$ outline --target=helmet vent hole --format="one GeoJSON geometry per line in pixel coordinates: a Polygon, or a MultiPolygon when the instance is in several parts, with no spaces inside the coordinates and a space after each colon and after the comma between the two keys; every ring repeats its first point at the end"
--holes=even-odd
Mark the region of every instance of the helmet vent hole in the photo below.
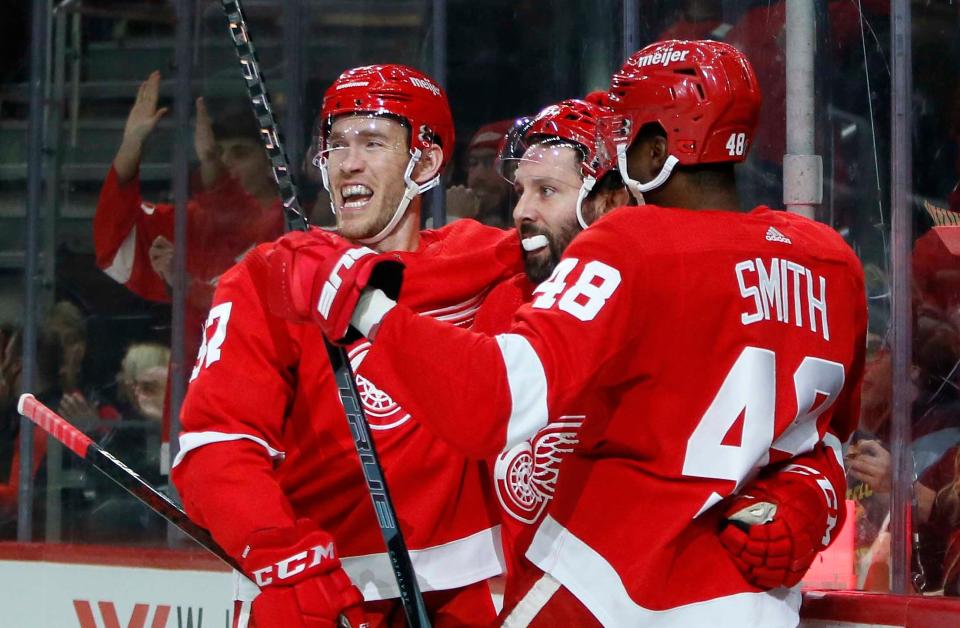
{"type": "Polygon", "coordinates": [[[703,88],[701,84],[697,82],[696,87],[697,91],[701,100],[706,100],[706,96],[703,88]]]}

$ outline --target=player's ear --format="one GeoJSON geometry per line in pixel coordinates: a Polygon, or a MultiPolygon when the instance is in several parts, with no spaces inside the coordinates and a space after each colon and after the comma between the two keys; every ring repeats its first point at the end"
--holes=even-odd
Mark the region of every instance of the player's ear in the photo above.
{"type": "Polygon", "coordinates": [[[650,160],[652,171],[656,173],[660,171],[669,155],[667,147],[666,137],[658,134],[651,137],[649,142],[650,160]]]}
{"type": "Polygon", "coordinates": [[[412,176],[413,180],[420,184],[426,183],[436,177],[440,171],[443,161],[443,153],[441,148],[437,144],[433,144],[422,151],[420,159],[414,169],[412,176]]]}
{"type": "Polygon", "coordinates": [[[607,191],[599,198],[602,202],[598,208],[597,218],[611,210],[618,207],[630,204],[631,197],[626,187],[619,186],[607,191]]]}

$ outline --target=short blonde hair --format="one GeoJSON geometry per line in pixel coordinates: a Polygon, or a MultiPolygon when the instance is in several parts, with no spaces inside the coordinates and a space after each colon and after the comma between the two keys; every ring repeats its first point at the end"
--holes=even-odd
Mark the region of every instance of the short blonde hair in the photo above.
{"type": "Polygon", "coordinates": [[[118,378],[123,386],[129,390],[135,383],[139,375],[149,369],[156,367],[168,368],[170,359],[170,348],[157,343],[141,342],[143,343],[134,343],[129,346],[121,362],[121,368],[118,378]]]}

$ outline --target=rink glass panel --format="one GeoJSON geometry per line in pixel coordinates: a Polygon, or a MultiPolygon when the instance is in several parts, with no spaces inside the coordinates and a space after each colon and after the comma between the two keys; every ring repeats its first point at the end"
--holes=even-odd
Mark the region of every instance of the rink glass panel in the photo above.
{"type": "MultiPolygon", "coordinates": [[[[239,209],[195,202],[204,185],[194,146],[195,98],[202,95],[213,120],[241,120],[248,104],[218,2],[197,2],[186,37],[190,47],[189,89],[177,91],[175,3],[114,3],[99,11],[68,10],[51,17],[42,203],[39,207],[38,307],[26,317],[23,312],[28,90],[26,49],[29,18],[27,8],[4,28],[23,39],[0,83],[0,221],[0,317],[6,345],[4,381],[15,384],[18,331],[28,319],[37,325],[37,377],[33,389],[157,486],[167,486],[169,424],[156,416],[157,369],[137,380],[118,377],[130,346],[183,344],[184,360],[175,370],[184,380],[189,375],[204,307],[231,242],[243,249],[273,227],[236,234],[240,220],[205,221],[190,214],[232,216],[239,209]],[[183,251],[185,306],[174,318],[168,294],[139,296],[98,269],[92,223],[102,183],[123,135],[124,123],[139,84],[155,69],[161,71],[160,102],[171,108],[146,143],[139,173],[143,201],[173,203],[176,143],[189,158],[188,236],[183,251]],[[179,130],[174,122],[178,107],[189,111],[189,124],[179,130]],[[142,414],[146,389],[154,393],[152,419],[142,414]]],[[[855,454],[877,459],[872,477],[851,475],[848,496],[852,530],[834,570],[834,587],[889,590],[891,570],[912,567],[889,563],[890,537],[918,532],[916,549],[930,588],[944,559],[937,553],[956,530],[956,477],[948,458],[960,436],[957,418],[958,302],[952,228],[958,175],[958,92],[957,5],[946,2],[913,3],[913,168],[914,308],[910,320],[893,320],[890,304],[891,141],[890,3],[815,2],[819,44],[816,51],[816,152],[823,157],[824,197],[816,216],[842,233],[864,262],[870,316],[867,379],[855,454]],[[890,336],[895,324],[913,330],[911,442],[890,442],[890,336]],[[908,447],[918,476],[916,530],[891,529],[888,513],[912,505],[892,502],[883,467],[887,451],[908,447]]],[[[682,1],[623,6],[622,2],[448,1],[440,13],[435,1],[247,1],[248,18],[308,215],[318,225],[334,221],[318,178],[309,163],[312,131],[324,90],[342,70],[365,63],[407,63],[439,78],[448,91],[456,122],[455,158],[446,175],[446,187],[468,185],[471,137],[482,125],[533,113],[556,100],[603,88],[624,57],[624,40],[641,46],[662,37],[717,38],[739,45],[753,60],[764,95],[760,130],[738,180],[744,204],[782,206],[782,156],[785,152],[784,3],[682,1]]],[[[20,477],[33,486],[31,539],[58,542],[181,546],[161,521],[53,443],[37,439],[37,470],[20,477]]],[[[0,477],[10,480],[18,427],[7,397],[0,437],[0,477]]],[[[0,511],[0,532],[6,540],[16,538],[17,503],[8,499],[0,511]]],[[[507,225],[511,201],[508,191],[494,215],[507,225]]],[[[445,202],[445,194],[432,194],[424,213],[445,202]]],[[[252,179],[262,201],[264,187],[252,179]]]]}

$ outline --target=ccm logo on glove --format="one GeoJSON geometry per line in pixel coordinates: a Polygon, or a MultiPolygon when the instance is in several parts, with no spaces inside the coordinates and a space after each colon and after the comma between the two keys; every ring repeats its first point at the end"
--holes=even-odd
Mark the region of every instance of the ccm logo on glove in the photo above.
{"type": "Polygon", "coordinates": [[[333,541],[325,545],[317,545],[306,551],[300,552],[278,561],[274,564],[251,572],[258,586],[263,587],[269,585],[274,582],[274,573],[277,580],[284,580],[294,577],[309,568],[318,565],[324,560],[334,560],[336,556],[333,541]]]}
{"type": "Polygon", "coordinates": [[[340,275],[341,270],[352,268],[356,261],[361,258],[368,255],[375,255],[376,252],[366,247],[357,247],[346,251],[340,258],[333,268],[322,289],[317,308],[318,311],[324,319],[329,320],[330,309],[336,296],[338,290],[342,284],[342,279],[340,275]]]}

